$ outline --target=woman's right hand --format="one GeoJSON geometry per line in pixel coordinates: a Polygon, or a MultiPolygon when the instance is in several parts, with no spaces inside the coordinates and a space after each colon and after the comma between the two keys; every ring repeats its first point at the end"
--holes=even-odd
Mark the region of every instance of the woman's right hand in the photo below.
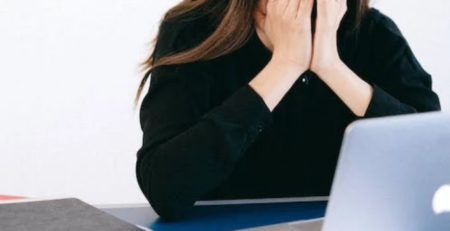
{"type": "Polygon", "coordinates": [[[292,65],[299,69],[302,73],[310,68],[312,53],[312,44],[311,17],[314,0],[260,0],[260,6],[255,13],[256,29],[258,34],[262,37],[268,40],[266,46],[273,50],[273,55],[272,60],[276,62],[280,62],[286,65],[292,65]]]}

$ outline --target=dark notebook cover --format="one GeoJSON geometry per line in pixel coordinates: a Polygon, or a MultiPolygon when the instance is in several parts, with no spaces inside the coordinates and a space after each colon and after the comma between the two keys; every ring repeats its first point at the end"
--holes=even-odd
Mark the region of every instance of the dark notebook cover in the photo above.
{"type": "Polygon", "coordinates": [[[141,231],[143,230],[131,224],[125,222],[96,208],[77,199],[61,199],[57,200],[53,200],[29,202],[0,204],[0,230],[3,231],[141,231]]]}

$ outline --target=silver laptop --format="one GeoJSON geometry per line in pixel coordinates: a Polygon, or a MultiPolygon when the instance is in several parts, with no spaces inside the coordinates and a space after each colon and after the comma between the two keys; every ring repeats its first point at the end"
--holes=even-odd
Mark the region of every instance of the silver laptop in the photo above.
{"type": "Polygon", "coordinates": [[[270,230],[317,231],[450,231],[450,116],[442,113],[428,113],[422,114],[363,120],[355,122],[347,129],[342,148],[325,217],[324,219],[294,222],[252,229],[256,231],[270,230]]]}

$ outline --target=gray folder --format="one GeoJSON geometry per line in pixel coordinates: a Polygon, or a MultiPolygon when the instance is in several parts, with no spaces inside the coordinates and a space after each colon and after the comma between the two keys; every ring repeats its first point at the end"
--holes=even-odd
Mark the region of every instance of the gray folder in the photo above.
{"type": "Polygon", "coordinates": [[[77,199],[60,199],[58,200],[38,201],[32,202],[14,203],[0,204],[0,230],[3,231],[91,231],[142,231],[142,229],[121,220],[100,210],[77,199]]]}

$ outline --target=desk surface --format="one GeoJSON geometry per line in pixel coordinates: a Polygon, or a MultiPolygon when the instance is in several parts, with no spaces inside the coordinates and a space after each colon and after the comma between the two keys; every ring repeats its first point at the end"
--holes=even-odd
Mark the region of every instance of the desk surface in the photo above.
{"type": "Polygon", "coordinates": [[[156,231],[169,231],[190,230],[201,231],[234,230],[261,226],[285,222],[323,217],[325,212],[326,202],[291,202],[289,203],[253,204],[239,205],[220,205],[196,206],[188,218],[178,222],[172,223],[168,223],[161,221],[153,210],[148,206],[117,207],[105,208],[101,208],[106,212],[119,218],[134,224],[144,226],[156,231]]]}

